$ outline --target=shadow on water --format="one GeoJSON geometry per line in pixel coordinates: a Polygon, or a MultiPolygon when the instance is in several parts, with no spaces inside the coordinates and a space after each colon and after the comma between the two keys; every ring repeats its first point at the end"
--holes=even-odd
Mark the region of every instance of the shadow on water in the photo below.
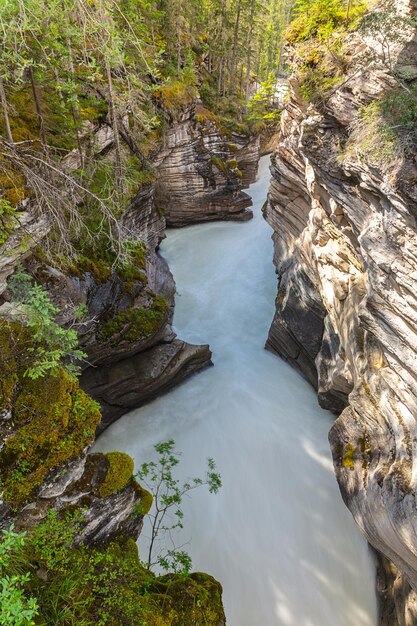
{"type": "MultiPolygon", "coordinates": [[[[272,265],[271,231],[260,215],[268,184],[268,160],[262,160],[259,181],[250,188],[256,211],[255,219],[248,224],[213,223],[170,232],[162,248],[177,281],[179,293],[174,321],[179,336],[195,343],[210,342],[216,366],[197,375],[167,395],[123,417],[100,437],[97,450],[121,449],[131,454],[139,464],[153,456],[153,443],[173,438],[183,455],[179,470],[184,478],[204,473],[206,456],[215,457],[224,485],[218,495],[212,496],[200,489],[184,502],[185,528],[175,539],[178,546],[186,542],[195,568],[211,573],[223,583],[228,626],[376,626],[373,564],[366,544],[342,502],[333,473],[326,435],[334,417],[319,408],[313,391],[300,375],[278,358],[262,349],[274,310],[276,279],[272,265]]],[[[140,544],[144,550],[147,537],[143,537],[140,544]]]]}

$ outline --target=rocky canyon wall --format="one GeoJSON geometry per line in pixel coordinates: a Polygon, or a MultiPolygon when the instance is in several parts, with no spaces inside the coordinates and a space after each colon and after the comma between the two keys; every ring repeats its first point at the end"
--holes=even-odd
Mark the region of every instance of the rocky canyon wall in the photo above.
{"type": "MultiPolygon", "coordinates": [[[[61,322],[68,325],[74,307],[84,306],[88,322],[79,327],[80,346],[87,352],[89,365],[81,377],[81,386],[101,403],[103,415],[99,430],[104,429],[127,410],[139,406],[178,383],[192,373],[211,364],[211,353],[207,345],[193,346],[176,337],[171,328],[174,307],[175,283],[167,265],[157,251],[167,225],[182,225],[216,219],[251,219],[250,198],[241,189],[255,180],[260,152],[260,138],[234,135],[220,127],[216,118],[195,101],[184,110],[178,118],[171,121],[151,157],[154,169],[155,182],[143,185],[129,203],[119,219],[120,227],[130,240],[143,242],[143,249],[130,267],[121,272],[113,268],[104,268],[91,259],[82,267],[64,269],[50,266],[43,255],[31,253],[34,249],[38,251],[51,226],[45,216],[37,217],[30,207],[20,217],[21,225],[3,247],[0,257],[0,293],[6,289],[7,278],[23,260],[30,272],[48,291],[54,303],[61,311],[61,322]]],[[[82,151],[111,165],[114,140],[112,127],[105,125],[91,130],[83,138],[82,151]]],[[[66,155],[63,165],[67,171],[73,171],[81,165],[80,149],[66,155]]]]}
{"type": "Polygon", "coordinates": [[[162,149],[157,154],[155,162],[158,174],[155,190],[156,205],[164,214],[168,226],[184,226],[191,223],[210,221],[218,219],[227,220],[246,221],[252,217],[250,197],[242,191],[242,187],[246,187],[256,179],[260,148],[260,137],[250,138],[227,131],[220,124],[216,118],[200,105],[186,111],[173,123],[164,136],[162,149]]]}
{"type": "MultiPolygon", "coordinates": [[[[301,92],[300,69],[291,78],[291,99],[282,120],[282,137],[272,162],[272,180],[264,215],[274,229],[275,261],[279,278],[276,312],[266,345],[296,366],[317,389],[320,405],[340,415],[331,430],[330,439],[336,474],[344,501],[371,545],[386,557],[380,560],[378,587],[381,609],[381,623],[388,626],[417,624],[417,519],[416,500],[417,478],[417,376],[416,372],[417,352],[417,171],[415,135],[405,128],[387,144],[387,136],[380,135],[391,123],[374,115],[386,95],[412,91],[417,74],[417,46],[414,28],[405,26],[400,40],[392,44],[392,67],[382,61],[380,41],[354,33],[346,37],[344,52],[349,65],[342,82],[320,101],[307,102],[301,92]]],[[[397,4],[398,14],[407,18],[416,14],[416,4],[397,4]]]]}

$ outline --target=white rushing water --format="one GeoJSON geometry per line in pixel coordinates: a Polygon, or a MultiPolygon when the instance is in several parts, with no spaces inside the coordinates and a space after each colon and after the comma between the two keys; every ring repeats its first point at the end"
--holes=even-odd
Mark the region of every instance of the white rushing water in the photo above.
{"type": "Polygon", "coordinates": [[[177,281],[175,328],[180,337],[194,343],[210,343],[215,366],[195,376],[165,396],[121,418],[100,437],[96,450],[126,450],[137,464],[154,457],[152,444],[172,438],[182,452],[181,471],[184,477],[204,474],[206,457],[215,457],[224,485],[218,495],[210,495],[203,487],[184,502],[185,528],[178,542],[191,541],[186,549],[193,558],[194,569],[209,572],[222,582],[228,626],[372,626],[376,625],[375,574],[368,548],[341,499],[332,468],[327,435],[333,416],[318,407],[315,393],[296,371],[263,348],[274,310],[276,279],[272,262],[271,230],[260,215],[269,182],[269,158],[261,160],[259,180],[250,189],[255,211],[255,220],[244,224],[214,223],[170,231],[161,248],[177,281]]]}

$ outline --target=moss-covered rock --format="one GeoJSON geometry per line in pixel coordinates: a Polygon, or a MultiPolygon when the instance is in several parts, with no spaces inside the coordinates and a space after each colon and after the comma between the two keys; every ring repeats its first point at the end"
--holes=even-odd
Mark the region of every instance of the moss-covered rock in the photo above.
{"type": "Polygon", "coordinates": [[[136,513],[143,516],[149,513],[153,503],[153,497],[151,493],[145,489],[135,480],[133,480],[132,483],[136,492],[137,492],[140,498],[140,501],[136,513]]]}
{"type": "Polygon", "coordinates": [[[106,457],[109,462],[109,468],[105,479],[100,487],[99,493],[102,498],[113,494],[123,489],[128,483],[132,477],[134,468],[134,463],[132,458],[126,453],[114,451],[106,454],[106,457]]]}
{"type": "Polygon", "coordinates": [[[169,307],[169,302],[159,295],[154,297],[149,307],[133,307],[118,313],[102,325],[100,336],[103,341],[121,333],[124,340],[132,342],[149,336],[155,333],[164,323],[169,307]]]}
{"type": "Polygon", "coordinates": [[[160,106],[171,114],[174,118],[177,115],[193,102],[197,94],[196,88],[192,85],[186,83],[179,80],[169,80],[155,89],[153,94],[156,101],[160,106]]]}
{"type": "Polygon", "coordinates": [[[187,576],[169,575],[157,579],[157,586],[161,591],[165,585],[165,595],[170,598],[176,615],[170,626],[192,626],[196,625],[217,626],[225,624],[225,619],[222,601],[222,587],[212,576],[202,573],[195,573],[187,576]]]}
{"type": "Polygon", "coordinates": [[[0,410],[11,411],[11,420],[0,427],[0,434],[6,439],[0,454],[0,478],[4,499],[14,507],[22,505],[43,482],[50,472],[80,455],[86,447],[90,445],[94,439],[96,427],[101,418],[98,404],[80,389],[78,382],[60,367],[54,375],[49,374],[40,379],[33,380],[25,375],[27,360],[31,347],[29,330],[17,324],[12,324],[0,319],[0,371],[2,372],[0,390],[0,410]]]}
{"type": "Polygon", "coordinates": [[[72,624],[87,626],[223,626],[225,621],[221,598],[222,590],[220,584],[206,574],[170,575],[158,578],[140,563],[137,547],[134,541],[115,541],[104,547],[88,547],[82,544],[73,545],[83,523],[80,513],[67,513],[61,517],[53,510],[38,527],[29,531],[24,547],[19,549],[19,559],[11,559],[6,574],[11,575],[17,572],[32,572],[29,580],[25,583],[23,591],[30,597],[36,598],[39,606],[39,615],[35,622],[41,626],[72,624]]]}

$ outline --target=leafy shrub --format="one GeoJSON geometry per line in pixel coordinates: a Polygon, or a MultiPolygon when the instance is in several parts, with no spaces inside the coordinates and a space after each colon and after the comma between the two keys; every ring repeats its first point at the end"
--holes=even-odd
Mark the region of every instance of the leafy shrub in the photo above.
{"type": "Polygon", "coordinates": [[[0,245],[3,245],[9,238],[14,229],[18,226],[19,223],[17,219],[17,211],[11,204],[8,200],[0,198],[0,245]]]}
{"type": "Polygon", "coordinates": [[[78,337],[76,331],[72,329],[66,329],[57,324],[55,319],[60,310],[53,305],[47,292],[38,284],[33,284],[30,276],[19,269],[9,281],[10,291],[15,302],[22,304],[23,318],[24,324],[30,328],[33,345],[27,348],[33,357],[31,365],[25,370],[24,375],[35,380],[40,378],[49,372],[56,373],[61,365],[72,376],[79,374],[79,367],[74,363],[85,358],[86,354],[77,348],[78,344],[78,337]]]}
{"type": "Polygon", "coordinates": [[[38,613],[38,605],[36,599],[28,595],[26,589],[30,579],[30,575],[28,572],[22,573],[10,572],[11,559],[15,559],[23,547],[25,534],[21,534],[15,533],[13,527],[8,530],[3,530],[0,542],[0,623],[4,626],[27,626],[35,624],[34,619],[38,613]]]}
{"type": "Polygon", "coordinates": [[[291,43],[301,42],[312,37],[326,38],[340,26],[346,28],[356,23],[365,11],[366,5],[360,1],[353,2],[341,0],[297,0],[294,11],[296,16],[286,31],[285,35],[287,40],[291,43]]]}
{"type": "Polygon", "coordinates": [[[173,571],[177,573],[189,574],[192,563],[188,553],[175,547],[155,553],[157,545],[166,533],[168,533],[172,544],[171,531],[183,527],[184,514],[181,508],[183,498],[193,490],[204,485],[208,487],[210,493],[217,493],[222,485],[220,474],[216,470],[215,462],[211,458],[207,458],[207,470],[204,478],[194,477],[182,483],[175,476],[175,469],[180,461],[180,455],[175,449],[174,439],[156,444],[154,448],[158,456],[156,461],[147,462],[142,464],[137,475],[153,496],[153,506],[148,514],[151,524],[151,533],[147,559],[147,569],[157,564],[165,571],[173,571]]]}
{"type": "Polygon", "coordinates": [[[352,132],[345,151],[344,156],[348,156],[353,147],[356,153],[372,162],[388,168],[396,159],[401,158],[405,155],[414,155],[417,142],[417,85],[412,85],[409,92],[400,87],[393,89],[360,109],[358,117],[352,127],[352,132]]]}

